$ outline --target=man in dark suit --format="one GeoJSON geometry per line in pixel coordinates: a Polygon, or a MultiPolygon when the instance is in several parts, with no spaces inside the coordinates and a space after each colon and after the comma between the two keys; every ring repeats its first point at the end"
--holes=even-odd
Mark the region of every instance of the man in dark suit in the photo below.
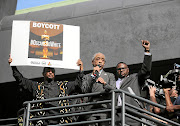
{"type": "MultiPolygon", "coordinates": [[[[150,51],[150,42],[146,40],[141,40],[142,42],[142,46],[145,48],[144,59],[142,66],[138,73],[133,74],[129,75],[129,69],[126,63],[122,62],[119,62],[116,67],[116,70],[118,79],[116,82],[116,87],[117,89],[121,89],[126,91],[129,92],[128,89],[129,86],[137,96],[141,96],[140,94],[141,90],[141,86],[143,85],[145,80],[150,77],[151,68],[152,62],[152,57],[150,51]]],[[[130,118],[126,117],[125,123],[128,125],[139,126],[140,124],[140,123],[130,118]]],[[[137,107],[141,107],[139,105],[133,98],[126,96],[125,101],[128,103],[137,107]]],[[[117,125],[120,125],[121,121],[121,114],[118,110],[117,112],[117,125]]],[[[121,106],[121,101],[120,94],[118,94],[117,97],[118,101],[117,105],[120,106],[121,106]]]]}
{"type": "MultiPolygon", "coordinates": [[[[113,74],[104,71],[103,68],[105,64],[105,55],[101,53],[95,53],[92,59],[93,71],[91,71],[93,72],[83,76],[82,82],[81,89],[83,93],[101,92],[108,92],[111,90],[115,89],[115,78],[113,74]]],[[[91,120],[106,119],[108,115],[108,113],[98,113],[96,114],[92,114],[89,116],[88,116],[86,120],[91,120]]],[[[87,102],[94,102],[102,100],[110,99],[110,97],[111,95],[107,93],[107,94],[99,96],[95,96],[88,98],[87,102]]],[[[98,105],[87,106],[85,109],[87,110],[94,109],[101,109],[106,108],[110,105],[108,104],[100,104],[98,105]]],[[[109,124],[106,122],[102,123],[100,123],[99,126],[106,126],[109,124]]],[[[96,124],[89,124],[89,126],[93,126],[96,124]]]]}

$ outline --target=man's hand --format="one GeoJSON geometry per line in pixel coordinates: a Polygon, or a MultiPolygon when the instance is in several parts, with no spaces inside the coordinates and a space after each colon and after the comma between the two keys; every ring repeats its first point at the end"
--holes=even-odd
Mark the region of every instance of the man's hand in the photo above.
{"type": "Polygon", "coordinates": [[[94,75],[96,70],[97,71],[99,72],[101,68],[98,66],[97,66],[93,68],[93,73],[94,75]]]}
{"type": "Polygon", "coordinates": [[[102,77],[100,77],[95,81],[98,82],[99,82],[105,85],[106,85],[106,83],[102,77]]]}
{"type": "MultiPolygon", "coordinates": [[[[155,95],[156,89],[157,88],[153,86],[149,86],[149,88],[150,100],[155,103],[157,103],[155,95]]],[[[161,113],[160,108],[153,106],[153,108],[152,108],[156,114],[160,113],[160,111],[161,113]]]]}
{"type": "Polygon", "coordinates": [[[11,64],[12,60],[11,55],[10,53],[9,56],[8,63],[11,64]]]}
{"type": "Polygon", "coordinates": [[[170,97],[178,97],[178,91],[174,88],[172,88],[170,92],[170,97]]]}
{"type": "Polygon", "coordinates": [[[154,96],[155,98],[156,87],[152,86],[149,86],[149,92],[150,96],[154,96]]]}
{"type": "Polygon", "coordinates": [[[141,40],[142,44],[142,45],[145,49],[145,52],[150,52],[150,42],[146,40],[141,40]]]}
{"type": "Polygon", "coordinates": [[[76,62],[77,66],[80,66],[80,71],[83,71],[83,63],[81,59],[78,59],[77,64],[76,62]]]}
{"type": "Polygon", "coordinates": [[[164,93],[168,93],[169,95],[169,91],[172,89],[170,88],[163,88],[164,93]]]}
{"type": "Polygon", "coordinates": [[[173,105],[171,106],[166,106],[166,110],[169,112],[174,112],[174,106],[173,105]]]}

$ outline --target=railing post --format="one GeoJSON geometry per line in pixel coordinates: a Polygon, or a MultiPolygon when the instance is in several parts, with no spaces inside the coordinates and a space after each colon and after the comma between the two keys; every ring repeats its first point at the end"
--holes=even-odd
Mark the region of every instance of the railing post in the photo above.
{"type": "Polygon", "coordinates": [[[26,119],[26,125],[24,126],[29,126],[29,122],[30,112],[29,113],[30,109],[30,103],[28,103],[27,106],[26,119]]]}
{"type": "Polygon", "coordinates": [[[122,106],[121,110],[122,114],[121,125],[124,126],[125,124],[125,95],[122,91],[122,106]]]}
{"type": "Polygon", "coordinates": [[[111,122],[111,126],[115,126],[115,93],[116,92],[112,91],[112,102],[111,109],[112,107],[111,115],[112,121],[111,122]]]}
{"type": "Polygon", "coordinates": [[[25,126],[26,122],[25,124],[26,120],[26,116],[27,110],[26,108],[28,107],[24,107],[24,111],[23,118],[23,126],[25,126]]]}

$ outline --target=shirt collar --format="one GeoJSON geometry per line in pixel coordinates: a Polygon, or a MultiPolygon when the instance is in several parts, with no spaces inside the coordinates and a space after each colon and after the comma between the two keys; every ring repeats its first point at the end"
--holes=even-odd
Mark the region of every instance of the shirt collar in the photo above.
{"type": "Polygon", "coordinates": [[[100,76],[103,70],[102,68],[99,72],[99,74],[100,76]]]}
{"type": "MultiPolygon", "coordinates": [[[[118,78],[117,82],[118,81],[122,81],[125,77],[126,78],[125,76],[124,78],[120,79],[122,78],[118,78]]],[[[130,75],[126,76],[129,77],[129,76],[130,75]]]]}

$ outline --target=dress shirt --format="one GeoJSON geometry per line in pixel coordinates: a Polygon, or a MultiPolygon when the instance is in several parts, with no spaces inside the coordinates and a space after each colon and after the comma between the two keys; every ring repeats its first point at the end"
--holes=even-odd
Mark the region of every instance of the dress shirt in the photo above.
{"type": "MultiPolygon", "coordinates": [[[[116,88],[119,89],[120,89],[123,79],[118,78],[118,80],[116,82],[116,88]]],[[[118,101],[117,105],[120,106],[122,106],[122,103],[120,95],[118,97],[118,101]]]]}
{"type": "Polygon", "coordinates": [[[144,55],[148,55],[151,56],[151,53],[144,52],[144,55]]]}

